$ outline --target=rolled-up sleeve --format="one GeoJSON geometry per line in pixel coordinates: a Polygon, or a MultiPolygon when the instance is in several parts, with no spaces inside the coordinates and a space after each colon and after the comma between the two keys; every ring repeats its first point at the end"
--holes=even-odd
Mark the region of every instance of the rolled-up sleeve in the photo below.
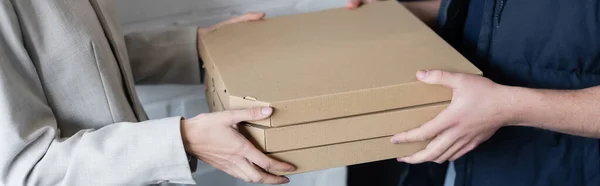
{"type": "Polygon", "coordinates": [[[125,39],[133,73],[136,84],[201,84],[201,69],[202,65],[198,55],[197,42],[197,27],[189,27],[187,28],[182,28],[141,32],[126,34],[125,39]]]}

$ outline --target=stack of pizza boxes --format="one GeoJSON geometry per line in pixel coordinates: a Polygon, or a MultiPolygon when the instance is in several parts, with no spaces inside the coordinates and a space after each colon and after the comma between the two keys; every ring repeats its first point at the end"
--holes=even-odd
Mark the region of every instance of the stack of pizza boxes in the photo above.
{"type": "Polygon", "coordinates": [[[474,66],[403,6],[394,1],[369,4],[356,10],[335,9],[224,26],[202,37],[199,44],[206,74],[204,81],[211,112],[269,106],[275,110],[268,119],[240,124],[239,130],[258,148],[270,156],[297,166],[297,172],[276,174],[291,174],[407,156],[425,148],[428,142],[392,144],[391,135],[416,128],[433,118],[447,107],[452,96],[452,90],[446,87],[426,84],[417,80],[415,74],[418,70],[433,69],[480,75],[481,71],[474,66]]]}

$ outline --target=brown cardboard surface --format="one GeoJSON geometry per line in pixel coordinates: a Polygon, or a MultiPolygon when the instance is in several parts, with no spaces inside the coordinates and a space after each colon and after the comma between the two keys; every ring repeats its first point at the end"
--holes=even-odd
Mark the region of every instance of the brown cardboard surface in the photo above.
{"type": "Polygon", "coordinates": [[[272,157],[292,164],[298,169],[294,172],[290,173],[273,172],[276,174],[287,175],[332,168],[352,165],[383,160],[408,156],[413,154],[423,149],[427,146],[428,142],[424,142],[401,144],[393,144],[390,142],[391,136],[378,138],[331,145],[303,149],[269,154],[272,157]]]}
{"type": "Polygon", "coordinates": [[[448,106],[448,102],[440,103],[377,113],[315,122],[298,125],[274,128],[248,125],[243,125],[239,128],[247,136],[257,141],[257,143],[264,152],[277,152],[324,145],[388,136],[416,128],[433,118],[448,106]]]}
{"type": "Polygon", "coordinates": [[[269,19],[257,22],[235,24],[222,27],[201,38],[200,50],[207,69],[223,82],[215,82],[216,87],[222,97],[225,108],[234,109],[268,105],[275,108],[275,113],[269,119],[253,123],[269,127],[277,127],[381,111],[450,100],[452,92],[449,88],[421,83],[415,78],[415,72],[422,69],[436,69],[474,74],[482,74],[479,70],[401,5],[393,1],[368,4],[356,10],[347,10],[343,8],[269,19]]]}
{"type": "MultiPolygon", "coordinates": [[[[262,152],[279,152],[311,147],[327,145],[394,135],[401,132],[416,128],[433,118],[448,106],[448,102],[430,104],[369,114],[313,122],[297,125],[273,128],[246,124],[240,125],[239,130],[257,146],[262,152]]],[[[216,110],[225,110],[218,95],[214,90],[207,93],[207,98],[209,102],[218,104],[214,106],[216,110]]],[[[207,75],[207,79],[214,79],[211,75],[207,75]]],[[[213,87],[212,83],[206,86],[213,87]]]]}
{"type": "MultiPolygon", "coordinates": [[[[425,148],[428,142],[411,143],[407,144],[393,144],[390,142],[391,136],[383,136],[385,137],[374,138],[356,141],[306,148],[282,152],[268,153],[268,155],[277,159],[293,164],[298,169],[294,172],[290,173],[273,172],[274,174],[287,175],[344,166],[376,161],[407,156],[425,148]]],[[[219,98],[216,92],[211,90],[212,83],[207,81],[206,85],[207,89],[207,100],[211,103],[219,98]]],[[[224,110],[222,104],[209,104],[210,111],[220,111],[224,110]]],[[[249,139],[259,146],[253,138],[265,138],[259,136],[264,133],[259,132],[249,139]]],[[[324,137],[322,136],[314,136],[317,137],[324,137]]]]}
{"type": "Polygon", "coordinates": [[[212,112],[221,111],[225,110],[223,104],[219,98],[215,87],[214,81],[209,80],[213,78],[212,77],[209,73],[205,73],[205,80],[204,84],[206,89],[205,90],[205,94],[209,110],[212,112]]]}

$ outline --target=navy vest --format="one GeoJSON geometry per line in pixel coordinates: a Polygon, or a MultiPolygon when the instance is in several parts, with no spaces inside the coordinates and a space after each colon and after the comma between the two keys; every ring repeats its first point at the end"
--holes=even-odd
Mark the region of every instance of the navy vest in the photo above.
{"type": "MultiPolygon", "coordinates": [[[[486,0],[476,51],[471,57],[472,62],[482,70],[485,76],[500,84],[533,88],[556,89],[580,89],[600,85],[600,0],[486,0]]],[[[524,127],[507,127],[499,130],[493,137],[465,156],[455,162],[457,174],[455,186],[600,186],[600,145],[599,140],[568,135],[540,129],[524,127]]],[[[443,0],[439,17],[439,34],[456,48],[460,50],[460,43],[469,0],[443,0]]],[[[423,172],[407,172],[402,185],[439,185],[441,180],[427,183],[410,178],[423,177],[423,172]]],[[[429,172],[439,172],[445,167],[427,164],[429,172]]],[[[422,165],[415,165],[408,171],[422,169],[422,165]]]]}

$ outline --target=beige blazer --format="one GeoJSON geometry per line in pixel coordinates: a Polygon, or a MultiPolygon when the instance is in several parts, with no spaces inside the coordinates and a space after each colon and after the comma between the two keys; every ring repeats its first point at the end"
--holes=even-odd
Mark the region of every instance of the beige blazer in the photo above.
{"type": "Polygon", "coordinates": [[[145,185],[163,182],[193,184],[188,160],[183,148],[180,130],[180,117],[148,121],[136,95],[134,84],[181,83],[200,83],[200,66],[196,46],[196,28],[131,34],[122,36],[111,0],[0,0],[0,185],[12,186],[27,185],[73,185],[77,186],[98,185],[145,185]]]}

